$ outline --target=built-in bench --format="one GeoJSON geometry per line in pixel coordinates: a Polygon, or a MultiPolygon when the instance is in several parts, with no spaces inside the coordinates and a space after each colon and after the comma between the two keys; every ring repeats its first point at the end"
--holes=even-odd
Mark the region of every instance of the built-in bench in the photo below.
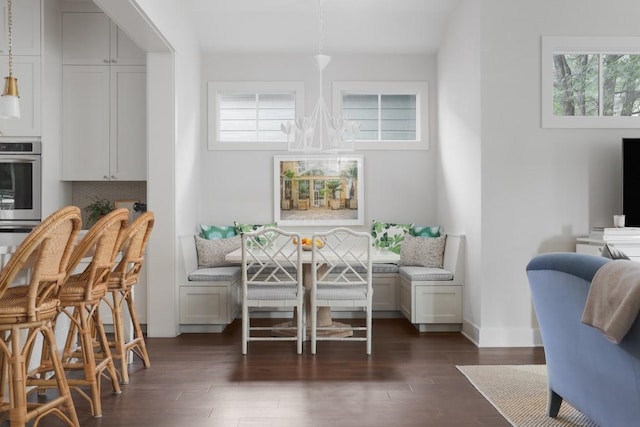
{"type": "Polygon", "coordinates": [[[443,264],[443,268],[436,268],[405,266],[399,266],[399,307],[404,316],[422,332],[433,331],[460,331],[462,322],[462,287],[464,279],[464,236],[447,235],[443,264]]]}
{"type": "MultiPolygon", "coordinates": [[[[396,264],[374,264],[372,269],[373,281],[373,310],[376,317],[392,316],[401,313],[421,331],[443,331],[460,330],[462,321],[462,287],[464,272],[464,237],[449,235],[446,241],[443,268],[400,266],[396,264]]],[[[181,272],[180,291],[180,324],[181,332],[220,332],[239,315],[240,309],[241,271],[240,266],[231,266],[208,268],[197,268],[197,255],[193,235],[179,237],[185,267],[181,272]]],[[[333,317],[349,317],[350,313],[337,311],[333,317]]]]}
{"type": "Polygon", "coordinates": [[[184,270],[180,271],[179,293],[180,315],[180,332],[222,332],[226,326],[232,322],[240,312],[241,266],[228,266],[208,268],[198,268],[197,256],[194,237],[193,235],[180,236],[183,264],[184,270]]]}

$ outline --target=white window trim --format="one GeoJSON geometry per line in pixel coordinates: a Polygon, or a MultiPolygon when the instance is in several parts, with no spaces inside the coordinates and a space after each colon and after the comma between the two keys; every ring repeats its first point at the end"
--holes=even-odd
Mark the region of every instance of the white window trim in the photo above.
{"type": "Polygon", "coordinates": [[[351,92],[361,94],[378,94],[411,95],[417,95],[416,110],[416,141],[355,141],[355,150],[429,150],[429,97],[428,82],[422,81],[389,82],[373,81],[334,81],[332,87],[333,111],[336,116],[342,112],[342,94],[351,92]]]}
{"type": "Polygon", "coordinates": [[[220,141],[217,123],[217,119],[219,106],[219,99],[218,94],[225,93],[236,93],[240,92],[249,93],[278,93],[295,92],[295,117],[301,116],[304,109],[304,82],[298,81],[291,81],[263,82],[254,81],[238,82],[221,82],[209,81],[208,85],[207,108],[208,138],[208,150],[287,150],[288,145],[286,141],[278,142],[266,142],[246,141],[230,142],[220,141]]]}
{"type": "Polygon", "coordinates": [[[615,53],[640,54],[640,37],[548,37],[542,37],[541,58],[541,111],[543,128],[640,128],[640,117],[580,116],[556,116],[553,112],[553,53],[589,53],[600,54],[615,53]]]}

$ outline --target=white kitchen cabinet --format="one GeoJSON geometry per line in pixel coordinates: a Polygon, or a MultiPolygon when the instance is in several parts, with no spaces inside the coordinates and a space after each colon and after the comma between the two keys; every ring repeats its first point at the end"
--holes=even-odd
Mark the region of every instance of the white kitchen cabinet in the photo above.
{"type": "MultiPolygon", "coordinates": [[[[41,53],[41,17],[40,0],[14,0],[12,4],[13,26],[13,38],[12,42],[13,46],[13,55],[34,55],[39,56],[41,53]]],[[[7,0],[0,0],[0,23],[2,30],[0,34],[0,55],[8,55],[8,17],[7,0]]]]}
{"type": "Polygon", "coordinates": [[[64,65],[63,73],[63,180],[80,181],[109,181],[113,180],[128,181],[146,180],[146,68],[142,66],[74,66],[64,65]]]}
{"type": "Polygon", "coordinates": [[[67,65],[102,65],[106,64],[117,65],[146,65],[146,53],[141,49],[119,28],[102,12],[62,12],[62,43],[63,47],[62,62],[67,65]]]}
{"type": "MultiPolygon", "coordinates": [[[[13,74],[18,80],[18,85],[20,100],[21,117],[18,119],[0,119],[0,130],[7,136],[41,136],[41,119],[40,115],[41,95],[41,60],[39,56],[14,56],[13,61],[13,74]]],[[[8,56],[0,56],[0,70],[4,70],[5,74],[0,75],[8,75],[8,56]]],[[[0,83],[4,88],[4,79],[0,83]]]]}

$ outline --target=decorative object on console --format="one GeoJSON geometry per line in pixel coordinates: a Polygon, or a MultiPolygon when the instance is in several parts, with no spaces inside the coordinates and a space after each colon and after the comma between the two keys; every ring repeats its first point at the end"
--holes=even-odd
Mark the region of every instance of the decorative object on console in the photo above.
{"type": "Polygon", "coordinates": [[[307,152],[320,151],[341,152],[354,150],[355,137],[361,127],[359,122],[345,120],[340,116],[332,116],[323,98],[323,71],[330,61],[331,57],[322,53],[323,43],[323,13],[322,0],[318,0],[319,24],[319,36],[318,53],[314,58],[319,70],[319,98],[310,116],[297,118],[295,122],[281,123],[281,129],[287,136],[288,150],[307,152]],[[352,139],[344,139],[347,134],[352,139]]]}
{"type": "Polygon", "coordinates": [[[630,259],[624,252],[611,246],[607,244],[605,244],[601,249],[601,253],[603,257],[616,260],[614,259],[628,260],[630,259]]]}
{"type": "Polygon", "coordinates": [[[401,245],[399,265],[419,266],[424,267],[439,268],[443,267],[445,243],[446,243],[446,234],[435,238],[431,237],[417,237],[407,234],[404,238],[401,245]]]}
{"type": "Polygon", "coordinates": [[[7,35],[8,39],[8,53],[9,75],[5,79],[5,85],[4,90],[0,98],[0,118],[7,119],[19,119],[21,115],[20,112],[19,98],[17,82],[17,78],[13,77],[13,64],[12,41],[13,20],[12,13],[12,0],[8,0],[7,5],[8,27],[8,31],[7,35]]]}
{"type": "Polygon", "coordinates": [[[405,235],[410,234],[414,227],[414,224],[401,224],[381,222],[374,220],[373,219],[371,233],[373,238],[372,243],[373,247],[386,248],[391,251],[399,254],[402,242],[405,237],[405,235]]]}

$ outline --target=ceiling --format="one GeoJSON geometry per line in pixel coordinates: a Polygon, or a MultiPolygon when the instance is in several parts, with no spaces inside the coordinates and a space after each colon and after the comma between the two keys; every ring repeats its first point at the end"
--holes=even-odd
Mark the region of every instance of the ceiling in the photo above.
{"type": "MultiPolygon", "coordinates": [[[[195,25],[202,51],[209,53],[289,53],[312,54],[318,51],[320,35],[319,0],[181,0],[195,25]]],[[[436,53],[449,15],[459,0],[321,0],[323,20],[323,53],[330,54],[365,53],[386,53],[409,54],[436,53]]]]}

